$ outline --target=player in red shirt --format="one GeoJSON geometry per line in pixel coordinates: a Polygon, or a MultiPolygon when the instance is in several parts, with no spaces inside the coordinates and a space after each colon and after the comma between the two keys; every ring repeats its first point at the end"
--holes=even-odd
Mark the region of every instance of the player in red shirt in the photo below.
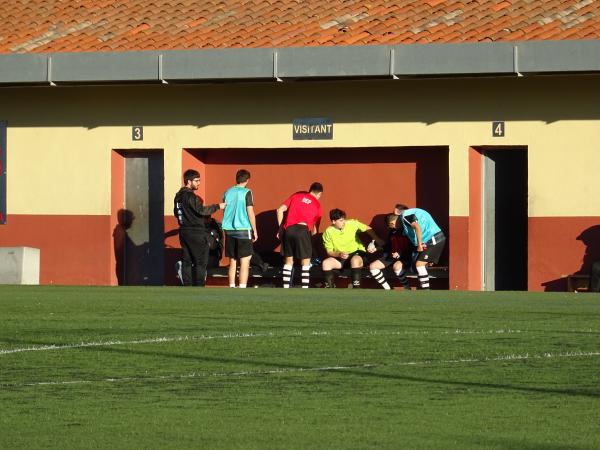
{"type": "Polygon", "coordinates": [[[284,201],[282,205],[277,209],[277,219],[281,231],[278,236],[282,241],[282,248],[284,257],[283,276],[283,288],[290,288],[292,284],[292,272],[294,259],[301,259],[302,269],[302,288],[309,288],[309,278],[310,260],[312,256],[312,247],[311,234],[316,234],[319,221],[322,214],[319,200],[323,191],[322,183],[315,182],[310,185],[309,192],[297,192],[284,201]],[[287,216],[284,223],[284,215],[287,210],[287,216]]]}

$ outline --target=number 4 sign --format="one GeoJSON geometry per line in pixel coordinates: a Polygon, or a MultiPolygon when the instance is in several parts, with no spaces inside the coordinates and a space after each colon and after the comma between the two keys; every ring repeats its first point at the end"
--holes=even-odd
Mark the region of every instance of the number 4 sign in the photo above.
{"type": "Polygon", "coordinates": [[[495,137],[504,137],[505,135],[505,122],[503,121],[496,121],[492,122],[492,136],[495,137]]]}

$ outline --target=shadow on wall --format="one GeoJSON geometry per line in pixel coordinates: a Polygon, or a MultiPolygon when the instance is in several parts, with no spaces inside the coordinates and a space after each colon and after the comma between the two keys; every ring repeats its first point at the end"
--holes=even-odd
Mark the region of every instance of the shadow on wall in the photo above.
{"type": "MultiPolygon", "coordinates": [[[[576,239],[580,241],[585,245],[585,249],[580,268],[573,273],[588,275],[590,274],[593,263],[600,260],[600,225],[595,225],[586,229],[579,234],[576,239]]],[[[560,278],[542,283],[544,287],[544,291],[567,291],[567,282],[566,278],[560,278]]]]}
{"type": "Polygon", "coordinates": [[[175,266],[177,262],[182,259],[182,251],[180,247],[174,247],[171,245],[167,244],[168,239],[172,237],[179,237],[179,228],[174,228],[174,229],[167,231],[164,236],[165,240],[164,251],[165,271],[164,269],[165,285],[169,286],[182,284],[178,278],[177,278],[175,266]]]}
{"type": "Polygon", "coordinates": [[[118,282],[118,285],[126,285],[126,263],[125,258],[126,252],[134,247],[135,245],[128,236],[127,231],[131,226],[136,218],[132,211],[125,209],[120,209],[117,214],[117,220],[118,222],[113,231],[113,243],[116,266],[116,274],[118,282]]]}
{"type": "Polygon", "coordinates": [[[595,225],[588,228],[581,233],[576,239],[583,242],[586,247],[581,266],[577,273],[589,274],[593,263],[600,260],[600,225],[595,225]]]}
{"type": "Polygon", "coordinates": [[[279,239],[277,237],[278,227],[276,209],[262,211],[256,215],[256,224],[259,236],[257,241],[254,244],[255,251],[261,256],[263,260],[271,265],[276,266],[281,265],[281,256],[278,250],[280,243],[279,239]]]}

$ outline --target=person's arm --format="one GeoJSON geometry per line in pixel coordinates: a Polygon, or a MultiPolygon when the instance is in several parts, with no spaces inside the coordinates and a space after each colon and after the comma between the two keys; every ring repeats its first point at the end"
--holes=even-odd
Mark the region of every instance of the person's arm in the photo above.
{"type": "Polygon", "coordinates": [[[422,252],[426,247],[426,246],[422,241],[422,231],[420,225],[417,221],[413,221],[410,226],[414,229],[417,241],[417,250],[418,252],[422,252]]]}
{"type": "Polygon", "coordinates": [[[225,209],[225,203],[213,204],[205,206],[202,201],[198,196],[194,195],[190,197],[192,200],[191,209],[193,209],[197,215],[202,216],[209,216],[215,212],[221,209],[225,209]]]}
{"type": "Polygon", "coordinates": [[[254,208],[253,206],[247,206],[246,208],[248,215],[249,220],[251,224],[253,233],[253,242],[256,242],[258,239],[258,234],[256,224],[254,208]]]}
{"type": "Polygon", "coordinates": [[[320,225],[320,221],[321,217],[320,216],[315,220],[312,231],[311,232],[313,236],[317,234],[320,225]]]}
{"type": "Polygon", "coordinates": [[[346,259],[348,256],[348,254],[337,250],[334,246],[333,241],[330,235],[327,230],[322,234],[323,244],[325,249],[328,256],[336,258],[346,259]]]}
{"type": "Polygon", "coordinates": [[[276,212],[277,214],[277,218],[278,226],[281,227],[283,220],[284,214],[288,209],[287,205],[283,204],[278,207],[276,212]]]}
{"type": "Polygon", "coordinates": [[[258,235],[255,216],[253,195],[251,190],[248,190],[245,198],[246,208],[247,215],[252,228],[253,236],[252,241],[255,242],[258,240],[258,235]]]}

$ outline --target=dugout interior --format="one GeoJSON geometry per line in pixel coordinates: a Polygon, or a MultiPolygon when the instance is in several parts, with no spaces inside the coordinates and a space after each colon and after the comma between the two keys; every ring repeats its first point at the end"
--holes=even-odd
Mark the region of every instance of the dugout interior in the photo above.
{"type": "MultiPolygon", "coordinates": [[[[328,216],[330,208],[339,208],[345,210],[348,218],[354,218],[369,225],[384,239],[387,235],[384,218],[398,202],[427,209],[447,234],[449,226],[449,207],[448,147],[348,148],[237,149],[184,149],[181,169],[195,168],[203,174],[200,193],[206,204],[219,202],[225,190],[235,184],[235,174],[238,169],[244,168],[250,171],[252,177],[248,186],[253,191],[259,238],[254,247],[264,259],[274,264],[280,264],[279,243],[275,236],[277,231],[276,209],[289,195],[300,190],[306,190],[313,181],[320,181],[325,188],[321,201],[323,216],[319,229],[321,233],[330,223],[328,216]]],[[[448,265],[448,248],[446,248],[439,265],[448,265]]],[[[221,222],[222,214],[218,213],[214,216],[221,222]]]]}

